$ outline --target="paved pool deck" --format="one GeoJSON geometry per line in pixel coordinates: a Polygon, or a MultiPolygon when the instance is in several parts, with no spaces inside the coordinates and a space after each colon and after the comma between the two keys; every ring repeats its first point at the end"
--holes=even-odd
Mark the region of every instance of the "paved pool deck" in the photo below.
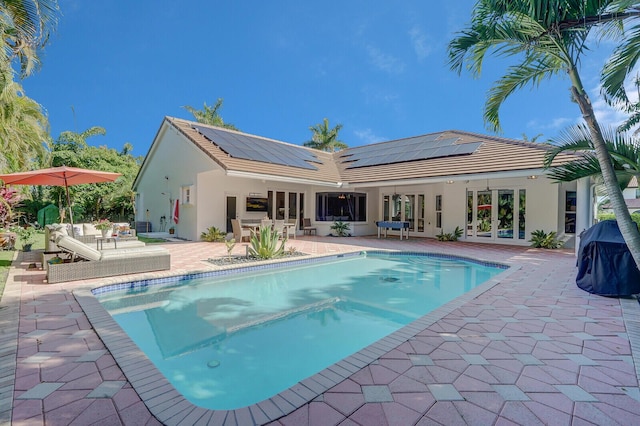
{"type": "MultiPolygon", "coordinates": [[[[214,412],[164,401],[162,406],[145,391],[135,392],[132,381],[140,391],[140,377],[130,377],[132,369],[121,360],[127,375],[99,337],[74,294],[105,284],[217,269],[205,259],[226,254],[224,243],[182,242],[163,244],[172,254],[172,271],[47,285],[40,267],[40,252],[17,252],[0,304],[0,424],[25,425],[143,425],[166,424],[385,425],[550,425],[637,425],[640,414],[640,306],[635,299],[607,298],[586,293],[575,285],[575,258],[572,250],[545,250],[489,244],[438,242],[433,240],[363,237],[339,238],[306,236],[287,243],[308,254],[323,255],[375,249],[388,249],[452,254],[517,265],[500,280],[481,293],[456,301],[435,316],[419,320],[405,337],[373,348],[368,360],[353,356],[340,365],[302,382],[293,390],[269,403],[242,410],[214,412]]],[[[244,254],[244,246],[238,243],[234,253],[244,254]]]]}

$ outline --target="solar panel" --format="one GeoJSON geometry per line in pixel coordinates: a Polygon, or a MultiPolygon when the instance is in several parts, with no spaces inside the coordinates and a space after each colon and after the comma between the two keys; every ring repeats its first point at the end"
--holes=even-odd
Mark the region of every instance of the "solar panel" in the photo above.
{"type": "Polygon", "coordinates": [[[371,166],[429,159],[472,154],[483,143],[479,142],[456,144],[459,138],[450,138],[438,139],[438,134],[413,137],[395,141],[357,147],[346,150],[340,157],[347,169],[371,166]]]}
{"type": "Polygon", "coordinates": [[[243,159],[267,163],[276,164],[313,170],[317,170],[317,167],[309,163],[323,164],[316,155],[304,148],[292,145],[270,141],[254,136],[242,134],[232,133],[219,129],[193,125],[192,127],[210,141],[216,145],[230,156],[234,158],[243,159]]]}

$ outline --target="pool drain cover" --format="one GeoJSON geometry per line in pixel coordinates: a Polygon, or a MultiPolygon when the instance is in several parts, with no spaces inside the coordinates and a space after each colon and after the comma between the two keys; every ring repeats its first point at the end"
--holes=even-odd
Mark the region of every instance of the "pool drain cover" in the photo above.
{"type": "Polygon", "coordinates": [[[210,368],[215,368],[219,366],[220,365],[220,361],[216,360],[212,360],[208,362],[207,365],[210,368]]]}

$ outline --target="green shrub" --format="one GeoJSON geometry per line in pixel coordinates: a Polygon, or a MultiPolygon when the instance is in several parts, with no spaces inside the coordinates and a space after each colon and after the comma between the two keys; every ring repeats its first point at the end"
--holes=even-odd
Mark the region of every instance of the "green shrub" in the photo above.
{"type": "Polygon", "coordinates": [[[436,236],[439,241],[458,241],[458,239],[462,236],[463,232],[463,231],[458,225],[452,233],[444,233],[442,232],[436,236]]]}
{"type": "Polygon", "coordinates": [[[555,231],[552,231],[548,233],[542,230],[536,230],[531,233],[532,238],[528,241],[532,243],[532,247],[536,248],[555,249],[563,247],[564,243],[557,240],[557,235],[555,231]]]}
{"type": "Polygon", "coordinates": [[[286,238],[283,239],[278,247],[279,235],[277,231],[272,229],[271,226],[261,226],[258,233],[253,232],[248,250],[249,255],[255,257],[262,259],[270,259],[280,257],[284,254],[284,249],[286,238]]]}
{"type": "Polygon", "coordinates": [[[337,236],[343,237],[349,235],[348,231],[350,231],[350,224],[345,222],[339,221],[337,221],[333,223],[333,225],[329,228],[332,230],[336,232],[337,236]]]}
{"type": "Polygon", "coordinates": [[[200,237],[202,241],[211,242],[221,242],[225,240],[226,236],[226,232],[224,232],[214,226],[210,226],[206,231],[202,232],[200,237]]]}
{"type": "MultiPolygon", "coordinates": [[[[615,220],[615,214],[613,213],[599,213],[597,217],[598,221],[611,220],[615,220]]],[[[640,213],[635,213],[631,214],[631,219],[635,222],[639,229],[640,229],[640,213]]]]}

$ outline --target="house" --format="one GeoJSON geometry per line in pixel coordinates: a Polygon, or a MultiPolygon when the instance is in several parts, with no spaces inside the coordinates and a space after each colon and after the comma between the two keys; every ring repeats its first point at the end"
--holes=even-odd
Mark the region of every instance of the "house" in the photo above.
{"type": "MultiPolygon", "coordinates": [[[[636,213],[640,214],[640,190],[637,177],[633,177],[630,182],[628,186],[623,190],[623,197],[627,206],[628,210],[630,214],[636,213]]],[[[608,203],[604,203],[601,207],[603,213],[613,213],[612,206],[608,203]]],[[[604,200],[607,197],[600,197],[600,201],[604,200]]]]}
{"type": "MultiPolygon", "coordinates": [[[[554,183],[546,177],[542,166],[546,145],[452,130],[350,148],[332,153],[177,118],[165,117],[146,156],[132,187],[137,194],[137,222],[149,223],[152,231],[167,231],[169,226],[174,226],[178,237],[198,241],[201,232],[212,226],[231,232],[231,219],[258,221],[264,216],[296,223],[301,234],[303,218],[310,218],[319,235],[328,235],[332,224],[337,220],[349,222],[351,235],[373,235],[377,233],[376,220],[399,220],[408,222],[412,237],[434,237],[443,232],[452,232],[457,226],[465,231],[461,239],[468,241],[528,245],[532,230],[554,231],[570,239],[592,223],[592,186],[587,179],[570,183],[554,183]],[[176,225],[170,220],[178,199],[179,219],[176,225]]],[[[556,165],[575,158],[570,153],[556,157],[556,165]]]]}

